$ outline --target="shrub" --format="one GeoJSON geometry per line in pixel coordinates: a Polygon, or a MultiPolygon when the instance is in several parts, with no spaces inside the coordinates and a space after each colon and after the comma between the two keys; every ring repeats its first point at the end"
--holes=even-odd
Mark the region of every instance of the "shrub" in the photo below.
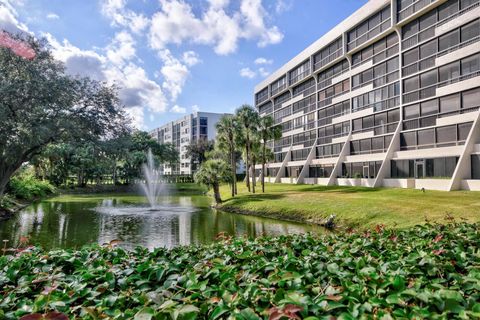
{"type": "Polygon", "coordinates": [[[40,197],[44,197],[55,192],[55,187],[47,181],[37,179],[34,174],[32,168],[27,167],[23,169],[13,177],[10,181],[7,189],[10,195],[20,199],[31,200],[40,197]]]}

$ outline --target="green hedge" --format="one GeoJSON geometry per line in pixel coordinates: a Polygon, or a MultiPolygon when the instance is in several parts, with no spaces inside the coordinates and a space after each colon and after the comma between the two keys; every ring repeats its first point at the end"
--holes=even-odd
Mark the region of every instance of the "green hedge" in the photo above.
{"type": "Polygon", "coordinates": [[[448,319],[466,319],[480,317],[480,224],[453,224],[448,226],[434,225],[420,226],[405,230],[386,230],[380,226],[372,231],[320,236],[304,235],[258,238],[254,240],[227,238],[213,245],[180,247],[171,250],[159,249],[152,252],[141,248],[129,253],[121,248],[87,247],[80,250],[57,250],[46,252],[35,248],[0,258],[0,314],[9,320],[34,312],[63,312],[71,318],[94,319],[112,318],[121,319],[321,319],[448,319]]]}
{"type": "Polygon", "coordinates": [[[30,170],[25,170],[11,178],[7,187],[7,192],[12,196],[20,199],[31,200],[37,198],[44,197],[55,192],[55,187],[47,181],[37,179],[30,170]]]}

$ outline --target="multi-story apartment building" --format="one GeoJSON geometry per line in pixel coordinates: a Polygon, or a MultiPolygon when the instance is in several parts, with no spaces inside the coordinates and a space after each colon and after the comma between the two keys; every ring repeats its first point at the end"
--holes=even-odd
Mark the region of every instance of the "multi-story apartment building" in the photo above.
{"type": "MultiPolygon", "coordinates": [[[[270,115],[282,128],[283,134],[280,140],[271,142],[276,160],[269,164],[265,175],[270,182],[306,183],[329,185],[359,185],[373,187],[398,187],[449,190],[461,189],[480,190],[480,0],[371,0],[353,14],[272,74],[255,88],[255,105],[262,116],[270,115]]],[[[257,168],[257,176],[263,173],[257,168]]]]}
{"type": "Polygon", "coordinates": [[[182,174],[190,175],[196,170],[195,165],[187,155],[187,146],[193,141],[202,139],[211,140],[216,138],[216,130],[215,126],[219,119],[226,114],[203,112],[194,112],[194,113],[186,115],[179,119],[170,122],[158,128],[151,131],[150,135],[162,144],[169,143],[175,146],[179,153],[180,161],[178,165],[172,166],[165,164],[160,167],[164,174],[182,174]]]}

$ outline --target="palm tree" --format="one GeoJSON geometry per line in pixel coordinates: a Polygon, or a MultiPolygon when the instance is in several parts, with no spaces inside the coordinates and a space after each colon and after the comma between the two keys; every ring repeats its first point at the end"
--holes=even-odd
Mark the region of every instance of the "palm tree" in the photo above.
{"type": "Polygon", "coordinates": [[[222,202],[219,189],[220,183],[225,182],[230,182],[231,176],[230,178],[229,166],[225,161],[216,159],[212,159],[204,162],[195,174],[194,177],[195,182],[206,186],[210,189],[213,189],[214,195],[214,199],[216,204],[220,204],[222,202]]]}
{"type": "Polygon", "coordinates": [[[251,191],[250,184],[250,172],[251,168],[250,163],[250,153],[253,137],[254,139],[256,129],[260,118],[258,114],[254,108],[250,105],[244,104],[236,111],[236,117],[239,124],[243,132],[242,147],[243,145],[245,153],[246,175],[246,185],[249,192],[251,191]]]}
{"type": "Polygon", "coordinates": [[[226,152],[230,163],[232,184],[231,185],[231,194],[233,198],[237,193],[236,178],[237,160],[236,156],[238,136],[240,133],[237,123],[234,116],[229,115],[225,115],[220,118],[216,125],[217,135],[217,147],[222,151],[226,152]]]}
{"type": "Polygon", "coordinates": [[[267,154],[267,142],[271,140],[276,140],[280,139],[282,135],[282,131],[280,125],[274,125],[274,119],[270,116],[265,116],[260,119],[258,127],[257,133],[261,142],[262,146],[261,154],[262,170],[261,178],[262,192],[265,192],[265,166],[269,158],[269,154],[267,154]]]}
{"type": "Polygon", "coordinates": [[[250,148],[250,167],[252,179],[252,193],[255,193],[256,187],[256,180],[255,167],[259,160],[261,160],[262,156],[261,149],[261,144],[257,134],[255,134],[254,138],[252,141],[250,148]]]}

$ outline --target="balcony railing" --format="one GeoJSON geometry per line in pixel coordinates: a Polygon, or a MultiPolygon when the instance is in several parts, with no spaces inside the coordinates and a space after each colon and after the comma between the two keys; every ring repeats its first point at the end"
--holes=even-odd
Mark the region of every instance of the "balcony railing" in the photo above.
{"type": "Polygon", "coordinates": [[[436,1],[437,0],[419,0],[415,2],[406,7],[400,11],[398,13],[398,21],[401,21],[422,9],[423,8],[436,1]]]}
{"type": "MultiPolygon", "coordinates": [[[[456,13],[436,23],[431,26],[420,31],[415,34],[408,37],[403,40],[402,43],[403,50],[405,50],[431,38],[435,37],[435,28],[444,24],[456,18],[477,7],[480,6],[480,3],[475,3],[468,7],[459,11],[456,13]]],[[[423,0],[426,1],[436,1],[434,0],[423,0]]]]}
{"type": "Polygon", "coordinates": [[[383,32],[389,29],[391,25],[391,19],[390,17],[373,28],[365,32],[365,33],[351,41],[347,44],[348,51],[352,50],[371,39],[374,38],[383,32]]]}
{"type": "Polygon", "coordinates": [[[314,71],[316,71],[323,67],[324,66],[335,60],[343,55],[343,48],[340,47],[334,52],[328,56],[324,58],[319,61],[315,62],[314,67],[314,71]]]}
{"type": "Polygon", "coordinates": [[[303,72],[299,74],[294,77],[292,77],[289,81],[290,85],[293,85],[298,82],[304,79],[310,75],[311,73],[310,67],[303,72]]]}
{"type": "Polygon", "coordinates": [[[448,112],[440,113],[432,115],[423,116],[413,119],[403,120],[403,130],[409,130],[427,127],[434,126],[436,125],[436,119],[443,118],[455,115],[464,114],[472,112],[480,111],[480,106],[475,106],[477,107],[472,107],[448,112]]]}

